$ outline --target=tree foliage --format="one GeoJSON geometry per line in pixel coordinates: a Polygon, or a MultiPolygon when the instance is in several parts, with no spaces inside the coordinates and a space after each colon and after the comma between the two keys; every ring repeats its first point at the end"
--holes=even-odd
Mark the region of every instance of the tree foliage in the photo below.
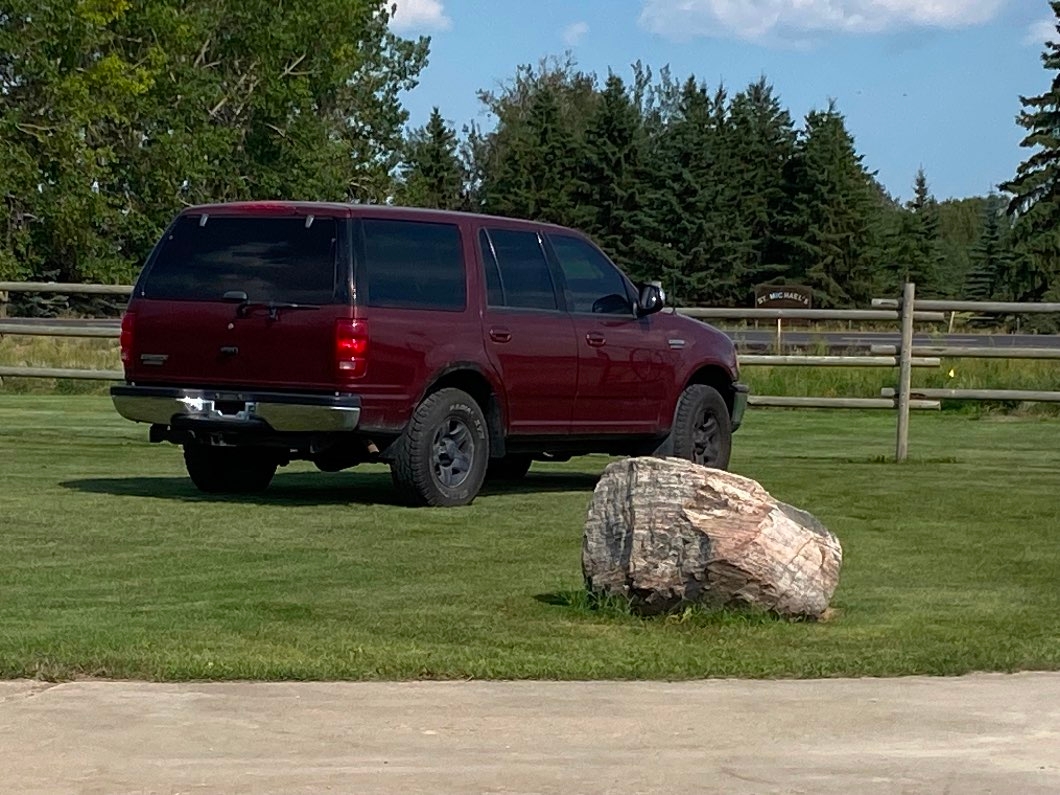
{"type": "Polygon", "coordinates": [[[1016,176],[1000,188],[1011,196],[1008,211],[1015,223],[1014,230],[1017,257],[1009,276],[1011,294],[1019,300],[1040,300],[1049,294],[1060,297],[1060,176],[1060,0],[1053,0],[1050,4],[1056,18],[1057,40],[1048,42],[1042,56],[1043,67],[1052,74],[1050,88],[1040,95],[1020,98],[1023,108],[1018,118],[1018,124],[1028,132],[1020,145],[1033,151],[1018,168],[1016,176]]]}
{"type": "Polygon", "coordinates": [[[827,110],[811,112],[786,171],[787,198],[781,221],[786,278],[812,287],[823,305],[842,306],[871,300],[874,285],[875,228],[872,222],[872,211],[877,193],[873,178],[864,168],[842,116],[832,103],[827,110]]]}
{"type": "Polygon", "coordinates": [[[877,294],[895,294],[904,280],[917,280],[922,295],[1039,298],[1060,290],[1060,45],[1049,43],[1042,62],[1055,75],[1049,92],[1023,100],[1028,159],[1007,185],[1009,218],[999,217],[997,196],[936,202],[923,171],[916,175],[911,202],[889,197],[866,167],[836,103],[812,112],[797,124],[765,77],[735,92],[636,63],[629,80],[583,73],[569,57],[518,68],[508,82],[478,94],[489,119],[458,134],[436,107],[424,127],[407,130],[401,93],[413,87],[426,62],[429,41],[399,39],[388,30],[389,0],[80,0],[63,3],[9,0],[0,12],[0,195],[6,211],[0,224],[0,277],[128,282],[171,216],[185,204],[258,198],[384,202],[495,213],[580,227],[636,279],[659,279],[678,303],[747,304],[761,283],[795,282],[811,286],[821,306],[861,305],[877,294]]]}
{"type": "Polygon", "coordinates": [[[465,188],[467,179],[459,151],[459,144],[455,130],[446,123],[437,107],[435,107],[426,126],[411,133],[406,144],[401,173],[401,183],[397,190],[396,199],[399,203],[407,206],[454,210],[465,208],[465,188]]]}
{"type": "Polygon", "coordinates": [[[11,275],[54,274],[65,279],[128,281],[167,221],[183,205],[254,197],[380,201],[392,194],[392,176],[406,116],[398,95],[413,85],[426,60],[427,42],[401,40],[388,31],[387,3],[376,0],[163,0],[85,0],[63,3],[9,0],[0,18],[0,190],[7,205],[6,228],[0,231],[0,269],[11,275]]]}

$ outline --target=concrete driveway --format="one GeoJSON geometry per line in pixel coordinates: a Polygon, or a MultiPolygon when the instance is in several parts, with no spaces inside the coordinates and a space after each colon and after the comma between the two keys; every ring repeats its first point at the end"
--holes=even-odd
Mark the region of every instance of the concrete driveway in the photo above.
{"type": "Polygon", "coordinates": [[[534,793],[1060,793],[1060,675],[976,676],[958,679],[844,680],[799,682],[587,683],[150,684],[90,682],[55,685],[27,682],[0,683],[0,792],[23,793],[534,793]]]}

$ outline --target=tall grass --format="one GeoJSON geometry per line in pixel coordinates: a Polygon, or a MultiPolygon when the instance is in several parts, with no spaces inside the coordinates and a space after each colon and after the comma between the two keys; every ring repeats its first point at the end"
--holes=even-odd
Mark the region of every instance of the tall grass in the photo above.
{"type": "MultiPolygon", "coordinates": [[[[880,397],[880,389],[897,387],[897,368],[771,367],[745,366],[741,378],[752,387],[752,394],[805,397],[880,397]]],[[[981,359],[944,359],[939,368],[913,368],[913,388],[986,389],[1060,391],[1060,361],[981,359]]],[[[968,403],[960,401],[944,401],[943,409],[971,411],[1016,411],[1051,415],[1060,414],[1060,404],[1021,404],[1013,402],[983,403],[968,403]]]]}
{"type": "MultiPolygon", "coordinates": [[[[118,341],[111,339],[90,339],[16,336],[0,336],[0,365],[46,368],[121,370],[118,341]]],[[[101,381],[90,381],[29,378],[4,378],[0,384],[0,393],[15,394],[106,394],[109,383],[101,381]]]]}

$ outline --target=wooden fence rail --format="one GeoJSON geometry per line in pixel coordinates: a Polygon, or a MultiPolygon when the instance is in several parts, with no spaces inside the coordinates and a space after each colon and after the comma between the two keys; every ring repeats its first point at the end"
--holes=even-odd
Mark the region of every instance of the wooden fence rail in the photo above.
{"type": "MultiPolygon", "coordinates": [[[[673,310],[685,316],[707,320],[777,321],[777,345],[779,353],[784,321],[849,321],[900,324],[902,339],[901,345],[862,345],[871,355],[822,356],[816,355],[744,355],[739,358],[744,367],[873,367],[898,369],[897,388],[883,390],[880,397],[869,398],[847,397],[838,398],[767,396],[752,395],[751,406],[771,407],[897,410],[898,418],[896,461],[904,461],[908,454],[909,413],[913,410],[939,410],[942,400],[1010,400],[1060,402],[1060,391],[918,389],[911,385],[914,368],[940,367],[942,358],[992,358],[1060,360],[1060,349],[935,346],[914,346],[913,333],[915,323],[940,323],[956,312],[1012,314],[1060,314],[1060,303],[1020,304],[997,302],[929,301],[915,299],[915,285],[906,285],[902,299],[874,299],[872,310],[749,309],[689,307],[673,310]]],[[[131,285],[0,282],[0,335],[14,335],[77,338],[116,339],[121,334],[117,326],[90,322],[32,323],[4,320],[9,293],[43,293],[122,296],[132,293],[131,285]]],[[[0,377],[74,379],[120,381],[124,378],[122,371],[0,366],[0,377]]]]}

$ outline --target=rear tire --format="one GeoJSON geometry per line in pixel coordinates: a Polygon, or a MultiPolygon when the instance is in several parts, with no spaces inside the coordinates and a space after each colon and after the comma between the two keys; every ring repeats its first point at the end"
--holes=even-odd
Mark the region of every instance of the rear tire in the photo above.
{"type": "Polygon", "coordinates": [[[704,385],[693,385],[686,388],[679,399],[671,435],[660,451],[665,454],[690,461],[709,468],[724,469],[728,467],[731,455],[732,429],[728,406],[720,393],[712,387],[704,385]]]}
{"type": "Polygon", "coordinates": [[[265,451],[253,448],[219,447],[197,444],[184,445],[184,459],[189,476],[199,491],[210,494],[235,494],[256,493],[265,491],[273,479],[278,465],[276,460],[265,451]]]}
{"type": "Polygon", "coordinates": [[[487,471],[486,480],[494,482],[511,482],[520,480],[526,476],[532,464],[533,458],[529,455],[520,455],[516,454],[490,460],[487,471]]]}
{"type": "Polygon", "coordinates": [[[470,504],[478,494],[484,481],[489,460],[489,439],[485,416],[476,401],[461,390],[449,388],[441,390],[427,397],[415,411],[405,431],[392,447],[391,472],[393,482],[405,500],[411,504],[441,507],[452,507],[470,504]]]}

